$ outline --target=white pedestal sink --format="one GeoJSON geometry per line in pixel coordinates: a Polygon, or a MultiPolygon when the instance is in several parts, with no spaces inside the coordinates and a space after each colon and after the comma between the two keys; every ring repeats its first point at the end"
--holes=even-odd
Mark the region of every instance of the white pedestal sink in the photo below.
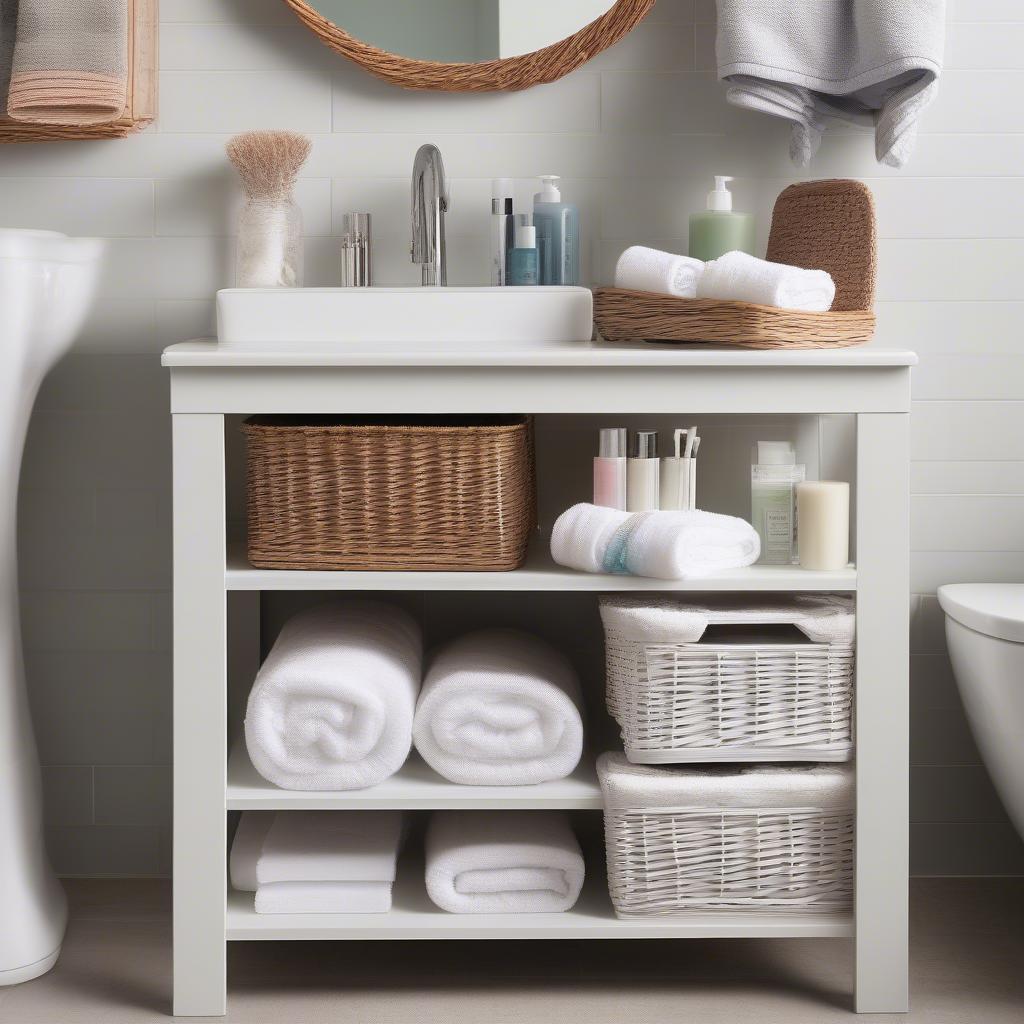
{"type": "Polygon", "coordinates": [[[593,329],[593,303],[591,290],[579,287],[413,287],[225,289],[217,295],[218,340],[224,347],[258,349],[290,344],[325,345],[400,343],[426,347],[432,345],[488,347],[502,345],[526,347],[569,342],[590,342],[593,329]]]}
{"type": "Polygon", "coordinates": [[[70,346],[92,301],[103,243],[89,239],[74,239],[54,233],[0,229],[0,909],[0,986],[24,982],[45,973],[57,961],[67,918],[66,897],[47,860],[43,840],[40,773],[26,690],[19,621],[16,540],[17,487],[25,437],[34,400],[45,374],[70,346]]]}

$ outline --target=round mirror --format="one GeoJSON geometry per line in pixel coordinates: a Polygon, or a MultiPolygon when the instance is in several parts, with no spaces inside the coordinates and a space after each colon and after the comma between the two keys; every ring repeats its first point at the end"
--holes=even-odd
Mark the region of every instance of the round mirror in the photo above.
{"type": "Polygon", "coordinates": [[[517,89],[558,79],[623,37],[648,13],[655,0],[284,0],[323,41],[376,75],[406,88],[461,90],[517,89]]]}

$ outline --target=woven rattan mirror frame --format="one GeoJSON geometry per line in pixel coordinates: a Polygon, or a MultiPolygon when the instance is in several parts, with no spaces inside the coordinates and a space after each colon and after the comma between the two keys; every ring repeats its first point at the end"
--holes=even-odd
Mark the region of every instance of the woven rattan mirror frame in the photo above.
{"type": "Polygon", "coordinates": [[[517,90],[555,81],[579,67],[629,33],[648,14],[656,0],[620,0],[607,12],[568,38],[530,54],[476,63],[445,63],[403,57],[372,46],[354,37],[324,17],[305,0],[284,0],[304,24],[326,44],[374,75],[397,86],[410,89],[448,91],[494,91],[517,90]]]}

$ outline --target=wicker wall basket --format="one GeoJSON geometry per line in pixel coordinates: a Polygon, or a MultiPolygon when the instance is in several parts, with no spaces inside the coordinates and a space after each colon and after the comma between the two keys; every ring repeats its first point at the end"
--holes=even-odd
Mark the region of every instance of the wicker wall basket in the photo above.
{"type": "Polygon", "coordinates": [[[595,293],[595,321],[602,336],[609,341],[706,342],[764,349],[797,349],[852,346],[871,340],[876,318],[873,311],[877,256],[875,212],[871,191],[859,181],[829,180],[792,185],[782,192],[775,203],[766,258],[773,262],[829,271],[836,283],[836,296],[830,311],[817,314],[740,302],[683,298],[616,288],[599,288],[595,293]]]}
{"type": "Polygon", "coordinates": [[[247,420],[248,556],[254,567],[275,569],[508,571],[521,566],[536,518],[532,425],[527,417],[461,418],[457,421],[413,418],[400,422],[297,421],[286,416],[247,420]]]}

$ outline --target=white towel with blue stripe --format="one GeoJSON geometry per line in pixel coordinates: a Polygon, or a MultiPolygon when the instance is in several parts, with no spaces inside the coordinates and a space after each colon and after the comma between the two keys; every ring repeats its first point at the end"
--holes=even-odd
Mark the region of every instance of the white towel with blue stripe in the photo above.
{"type": "Polygon", "coordinates": [[[552,533],[551,551],[554,561],[566,567],[593,573],[629,574],[671,580],[695,579],[754,564],[760,555],[760,543],[757,533],[749,523],[739,518],[703,511],[659,511],[631,513],[581,502],[559,516],[552,533]]]}

